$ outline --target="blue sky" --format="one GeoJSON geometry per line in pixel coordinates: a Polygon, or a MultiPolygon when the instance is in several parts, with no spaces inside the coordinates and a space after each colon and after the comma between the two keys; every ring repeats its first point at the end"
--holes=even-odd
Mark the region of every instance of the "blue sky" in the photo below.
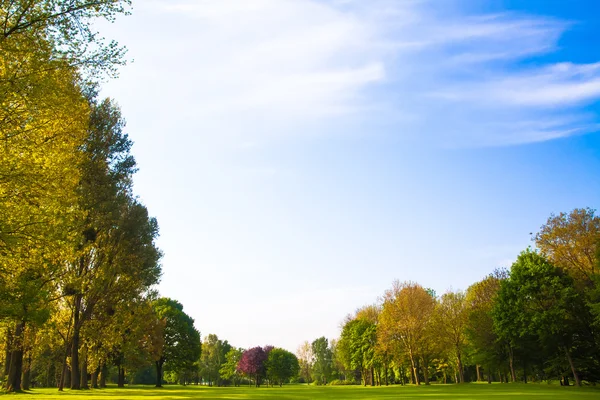
{"type": "Polygon", "coordinates": [[[375,302],[395,279],[416,281],[441,293],[449,289],[464,289],[498,267],[507,267],[530,242],[530,237],[551,214],[579,207],[597,207],[599,197],[600,59],[600,3],[594,1],[529,1],[255,0],[137,0],[132,14],[111,25],[99,24],[102,34],[127,46],[134,62],[122,69],[120,78],[106,83],[103,95],[114,97],[123,108],[139,165],[134,188],[161,225],[160,245],[165,253],[160,293],[180,300],[204,336],[212,332],[240,347],[273,344],[293,350],[304,340],[338,336],[340,321],[359,306],[375,302]]]}

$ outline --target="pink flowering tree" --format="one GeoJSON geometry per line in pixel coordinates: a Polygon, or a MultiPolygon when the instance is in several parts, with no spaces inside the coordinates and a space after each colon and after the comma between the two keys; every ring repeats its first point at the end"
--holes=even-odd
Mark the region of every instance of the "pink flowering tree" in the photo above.
{"type": "Polygon", "coordinates": [[[266,345],[264,349],[259,346],[247,350],[243,353],[237,366],[238,371],[255,380],[256,387],[260,387],[261,378],[265,375],[266,369],[266,362],[269,352],[274,347],[266,345]]]}

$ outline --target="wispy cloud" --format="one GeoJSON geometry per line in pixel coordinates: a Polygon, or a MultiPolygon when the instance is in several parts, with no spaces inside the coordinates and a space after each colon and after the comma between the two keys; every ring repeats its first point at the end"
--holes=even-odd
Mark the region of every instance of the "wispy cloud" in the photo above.
{"type": "Polygon", "coordinates": [[[598,116],[583,112],[581,107],[600,99],[600,64],[549,63],[526,66],[525,60],[555,51],[560,37],[574,23],[541,16],[510,14],[468,15],[459,9],[440,8],[439,2],[374,0],[369,2],[348,0],[315,1],[307,0],[214,0],[192,1],[155,0],[140,4],[126,29],[153,32],[136,43],[127,43],[138,63],[125,72],[139,81],[137,89],[148,102],[160,102],[167,112],[220,131],[236,130],[250,136],[272,131],[289,132],[301,131],[302,123],[327,119],[327,131],[340,120],[394,120],[401,132],[417,132],[424,141],[457,145],[501,145],[542,141],[597,130],[598,116]],[[148,88],[149,78],[157,84],[148,88]]]}

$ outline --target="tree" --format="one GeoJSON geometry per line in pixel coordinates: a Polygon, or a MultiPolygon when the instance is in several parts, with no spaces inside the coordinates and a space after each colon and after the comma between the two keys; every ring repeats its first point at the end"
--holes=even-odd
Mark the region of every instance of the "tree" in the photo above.
{"type": "Polygon", "coordinates": [[[241,359],[244,349],[232,347],[226,354],[225,359],[225,363],[222,364],[219,371],[222,378],[226,380],[230,380],[233,382],[234,386],[238,386],[241,377],[238,368],[238,364],[241,359]]]}
{"type": "Polygon", "coordinates": [[[312,381],[313,353],[311,345],[307,340],[303,344],[298,347],[296,354],[299,361],[300,369],[299,376],[307,383],[313,382],[312,381]]]}
{"type": "Polygon", "coordinates": [[[284,382],[297,375],[299,371],[299,363],[297,357],[292,353],[286,350],[279,348],[274,348],[269,352],[266,364],[267,376],[271,382],[278,382],[280,387],[281,387],[284,382]]]}
{"type": "Polygon", "coordinates": [[[207,379],[210,387],[213,383],[213,382],[220,386],[220,370],[223,363],[225,363],[225,357],[231,348],[227,341],[224,342],[218,339],[217,335],[209,334],[202,343],[202,354],[200,360],[200,373],[202,377],[207,379]]]}
{"type": "Polygon", "coordinates": [[[583,209],[575,209],[569,213],[561,213],[557,215],[551,215],[547,222],[534,237],[536,245],[540,250],[542,255],[546,257],[555,265],[565,269],[576,279],[585,282],[587,286],[593,283],[593,277],[600,272],[597,266],[596,256],[600,234],[600,217],[595,215],[595,210],[588,208],[583,209]]]}
{"type": "Polygon", "coordinates": [[[75,238],[72,228],[74,220],[81,214],[73,205],[76,201],[76,188],[80,173],[77,167],[80,160],[78,149],[84,137],[88,107],[78,88],[76,75],[70,71],[58,70],[61,63],[44,56],[35,57],[32,50],[24,43],[20,56],[2,58],[7,68],[0,68],[0,144],[2,148],[0,153],[0,272],[2,279],[0,286],[0,319],[15,320],[13,348],[10,353],[12,370],[7,387],[9,391],[20,390],[23,335],[28,324],[41,325],[49,316],[50,303],[56,296],[56,281],[65,258],[70,256],[75,238]],[[14,87],[4,79],[13,74],[25,74],[33,67],[26,62],[30,55],[36,65],[56,66],[57,70],[48,72],[44,77],[24,85],[23,89],[16,92],[14,87]],[[13,71],[14,67],[26,71],[13,71]]]}
{"type": "Polygon", "coordinates": [[[191,370],[195,362],[199,359],[201,352],[200,334],[194,326],[194,320],[183,312],[183,306],[177,301],[167,298],[160,298],[153,303],[153,307],[155,311],[157,319],[164,323],[160,342],[154,344],[156,350],[154,357],[157,378],[156,383],[156,387],[162,387],[163,366],[166,370],[178,373],[184,373],[191,370]]]}
{"type": "MultiPolygon", "coordinates": [[[[401,283],[395,280],[391,289],[384,294],[384,301],[379,323],[381,340],[401,344],[407,354],[411,364],[415,383],[420,384],[418,365],[418,357],[426,354],[425,340],[429,340],[431,319],[435,306],[435,299],[424,287],[412,282],[401,283]]],[[[424,373],[426,384],[428,381],[428,375],[427,366],[424,366],[424,373]]]]}
{"type": "Polygon", "coordinates": [[[333,355],[328,343],[328,339],[321,337],[311,343],[313,358],[313,372],[316,382],[320,384],[327,384],[331,377],[332,369],[333,355]]]}
{"type": "Polygon", "coordinates": [[[581,384],[578,367],[573,357],[573,350],[585,340],[587,330],[578,314],[581,313],[583,302],[574,285],[573,279],[561,269],[555,266],[539,253],[528,249],[520,254],[516,262],[512,265],[509,278],[502,282],[493,313],[496,331],[500,337],[507,337],[511,340],[522,340],[528,337],[536,338],[546,351],[561,351],[570,368],[577,386],[581,384]]]}
{"type": "Polygon", "coordinates": [[[469,310],[466,331],[467,336],[474,350],[474,357],[476,364],[484,366],[488,379],[488,383],[492,382],[491,374],[493,369],[498,369],[505,360],[504,350],[502,344],[494,330],[494,323],[492,312],[497,294],[500,288],[501,281],[509,275],[504,271],[497,271],[479,282],[473,284],[467,289],[466,298],[469,310]]]}
{"type": "MultiPolygon", "coordinates": [[[[372,322],[365,318],[355,318],[350,320],[343,326],[340,339],[338,343],[338,347],[347,369],[360,371],[361,378],[365,387],[367,384],[369,371],[373,365],[373,361],[375,356],[377,336],[376,329],[376,325],[372,322]]],[[[373,375],[371,370],[371,382],[373,385],[373,375]]]]}
{"type": "Polygon", "coordinates": [[[82,151],[84,155],[81,165],[82,175],[78,188],[79,198],[78,204],[84,215],[76,225],[79,235],[75,257],[66,266],[61,284],[63,292],[69,298],[73,316],[73,328],[71,341],[72,389],[79,389],[84,382],[80,381],[79,364],[80,332],[95,313],[96,307],[99,303],[135,298],[158,282],[160,275],[160,259],[162,255],[154,242],[158,235],[158,225],[155,219],[150,217],[147,210],[132,194],[132,175],[136,171],[134,158],[130,153],[132,143],[123,131],[124,123],[118,105],[107,99],[99,103],[91,100],[92,110],[88,132],[82,151]]]}
{"type": "Polygon", "coordinates": [[[266,361],[268,357],[268,354],[262,347],[258,346],[243,352],[237,367],[238,371],[255,380],[255,386],[259,387],[263,376],[265,375],[266,361]]]}
{"type": "Polygon", "coordinates": [[[116,66],[123,64],[124,49],[119,47],[116,42],[104,43],[103,39],[93,30],[93,21],[99,18],[113,21],[118,14],[127,14],[130,0],[16,0],[2,3],[2,14],[0,18],[0,48],[4,51],[11,46],[13,41],[25,38],[34,41],[42,37],[50,41],[56,57],[67,61],[72,68],[86,68],[93,74],[104,70],[111,73],[116,73],[116,66]]]}
{"type": "Polygon", "coordinates": [[[463,357],[465,352],[466,342],[466,330],[468,319],[468,308],[465,293],[460,291],[456,292],[448,292],[441,296],[441,301],[437,304],[435,313],[437,321],[436,328],[440,334],[439,338],[452,348],[456,361],[460,384],[465,382],[464,374],[463,357]]]}

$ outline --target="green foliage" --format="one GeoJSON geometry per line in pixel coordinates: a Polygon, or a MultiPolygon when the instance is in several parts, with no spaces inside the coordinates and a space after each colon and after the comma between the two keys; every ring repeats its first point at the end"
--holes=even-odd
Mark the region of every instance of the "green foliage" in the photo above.
{"type": "Polygon", "coordinates": [[[326,384],[331,378],[333,366],[333,355],[328,343],[328,340],[324,337],[320,337],[312,342],[311,346],[314,359],[313,368],[313,372],[315,380],[318,384],[326,384]]]}
{"type": "Polygon", "coordinates": [[[553,265],[545,257],[529,249],[520,254],[516,262],[512,265],[509,278],[502,281],[493,312],[495,330],[500,338],[514,347],[523,349],[530,348],[533,341],[542,346],[548,357],[552,354],[564,355],[565,370],[571,369],[577,384],[579,385],[581,367],[573,357],[573,352],[584,343],[592,340],[585,332],[590,319],[585,303],[576,289],[573,278],[563,270],[553,265]]]}
{"type": "Polygon", "coordinates": [[[199,359],[201,352],[200,334],[194,326],[194,320],[183,312],[183,306],[177,301],[167,298],[161,298],[154,301],[153,305],[157,318],[164,322],[161,340],[157,345],[158,348],[155,354],[157,366],[164,367],[166,372],[175,373],[179,378],[188,379],[193,372],[194,368],[194,363],[199,359]]]}
{"type": "Polygon", "coordinates": [[[279,348],[274,348],[269,353],[266,364],[267,377],[271,382],[275,382],[282,386],[282,384],[298,374],[300,369],[297,357],[292,353],[286,350],[279,348]]]}
{"type": "Polygon", "coordinates": [[[221,366],[219,370],[220,375],[224,379],[232,382],[235,386],[239,385],[241,379],[241,375],[237,367],[240,360],[244,351],[242,348],[231,347],[231,349],[226,353],[225,358],[225,362],[221,366]]]}

